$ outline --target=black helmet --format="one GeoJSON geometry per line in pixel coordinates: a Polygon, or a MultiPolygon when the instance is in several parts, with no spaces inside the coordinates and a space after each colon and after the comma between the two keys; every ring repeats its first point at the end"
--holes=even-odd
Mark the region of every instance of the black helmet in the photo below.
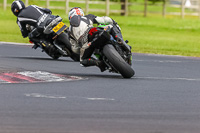
{"type": "Polygon", "coordinates": [[[25,7],[24,3],[20,0],[16,0],[15,2],[14,0],[11,6],[11,10],[15,16],[18,16],[19,12],[25,8],[25,7]]]}

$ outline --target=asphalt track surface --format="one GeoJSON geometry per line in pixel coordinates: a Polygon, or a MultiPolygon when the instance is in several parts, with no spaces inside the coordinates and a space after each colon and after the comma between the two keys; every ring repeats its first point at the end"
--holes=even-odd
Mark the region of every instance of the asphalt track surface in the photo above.
{"type": "Polygon", "coordinates": [[[0,133],[200,133],[200,58],[155,55],[133,54],[133,67],[137,74],[132,79],[123,79],[120,75],[107,72],[101,73],[98,68],[94,67],[86,68],[81,67],[78,62],[74,62],[68,58],[62,58],[58,60],[53,60],[43,53],[39,49],[35,50],[31,49],[31,46],[4,44],[0,43],[0,74],[23,72],[45,72],[68,76],[75,76],[81,78],[80,80],[73,80],[26,83],[12,83],[0,82],[0,133]]]}

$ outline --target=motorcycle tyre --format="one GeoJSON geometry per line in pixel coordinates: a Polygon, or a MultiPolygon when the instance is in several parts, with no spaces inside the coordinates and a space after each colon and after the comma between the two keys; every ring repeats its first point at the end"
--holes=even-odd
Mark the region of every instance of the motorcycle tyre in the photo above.
{"type": "Polygon", "coordinates": [[[47,54],[49,53],[45,51],[45,53],[51,57],[52,59],[56,60],[61,56],[59,55],[53,55],[47,54]]]}
{"type": "Polygon", "coordinates": [[[103,51],[104,55],[106,56],[109,61],[113,66],[123,77],[124,78],[132,78],[130,77],[134,76],[135,72],[130,65],[126,62],[125,61],[119,54],[116,50],[111,44],[108,44],[104,46],[103,51]]]}
{"type": "Polygon", "coordinates": [[[70,51],[66,48],[63,49],[68,53],[70,53],[70,55],[69,55],[72,60],[73,58],[73,60],[78,62],[79,60],[80,62],[80,55],[72,52],[70,51]]]}
{"type": "Polygon", "coordinates": [[[54,56],[50,55],[49,55],[51,58],[55,60],[59,59],[60,56],[52,55],[54,56]]]}
{"type": "Polygon", "coordinates": [[[58,40],[63,43],[65,44],[66,48],[67,50],[68,48],[68,51],[72,54],[69,54],[70,58],[74,60],[75,61],[79,61],[80,60],[80,56],[72,51],[71,48],[71,43],[69,42],[69,38],[67,33],[64,32],[62,33],[58,36],[58,40]]]}

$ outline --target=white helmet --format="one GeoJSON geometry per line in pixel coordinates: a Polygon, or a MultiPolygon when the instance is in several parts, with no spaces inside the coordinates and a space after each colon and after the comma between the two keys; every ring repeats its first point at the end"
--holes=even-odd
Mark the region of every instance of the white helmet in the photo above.
{"type": "Polygon", "coordinates": [[[79,7],[75,7],[73,8],[69,11],[68,19],[70,20],[74,15],[76,15],[84,16],[84,14],[83,10],[79,7]]]}

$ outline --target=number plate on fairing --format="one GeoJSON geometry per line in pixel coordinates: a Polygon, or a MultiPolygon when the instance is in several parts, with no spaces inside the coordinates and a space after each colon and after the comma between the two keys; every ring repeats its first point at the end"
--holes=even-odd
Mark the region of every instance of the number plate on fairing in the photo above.
{"type": "Polygon", "coordinates": [[[65,29],[66,31],[67,26],[62,22],[61,22],[53,28],[53,31],[58,35],[64,31],[65,29]]]}

